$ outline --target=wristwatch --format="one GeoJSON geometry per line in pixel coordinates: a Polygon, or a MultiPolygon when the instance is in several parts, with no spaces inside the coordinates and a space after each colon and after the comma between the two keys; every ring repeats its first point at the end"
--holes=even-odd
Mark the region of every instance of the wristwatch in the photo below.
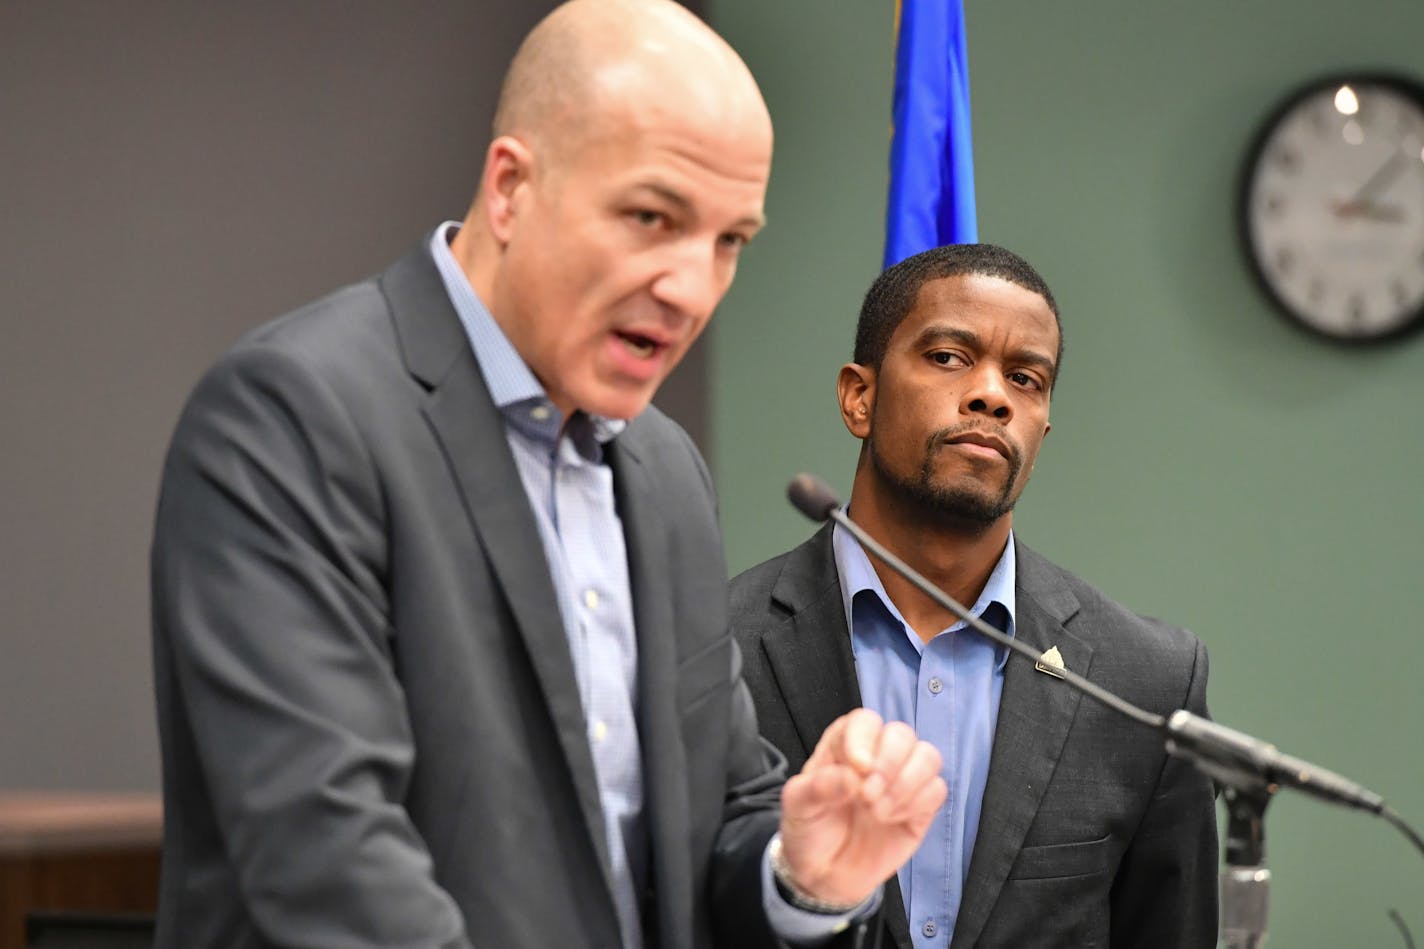
{"type": "Polygon", "coordinates": [[[768,855],[772,871],[778,887],[782,894],[791,905],[809,912],[831,915],[845,915],[860,906],[865,901],[861,900],[844,904],[824,901],[802,891],[792,882],[789,868],[784,855],[779,832],[771,839],[768,849],[768,855]]]}

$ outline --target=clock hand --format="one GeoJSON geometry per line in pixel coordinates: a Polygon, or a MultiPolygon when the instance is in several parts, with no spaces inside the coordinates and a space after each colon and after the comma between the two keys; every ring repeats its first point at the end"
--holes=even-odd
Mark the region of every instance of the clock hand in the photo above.
{"type": "Polygon", "coordinates": [[[1412,149],[1402,142],[1393,153],[1371,174],[1349,199],[1331,201],[1331,209],[1338,218],[1363,218],[1380,221],[1396,221],[1401,219],[1402,215],[1397,207],[1377,206],[1372,198],[1374,194],[1390,184],[1403,168],[1406,154],[1412,155],[1412,149]]]}
{"type": "Polygon", "coordinates": [[[1396,204],[1378,204],[1374,202],[1368,202],[1359,206],[1355,213],[1360,217],[1374,221],[1390,223],[1401,223],[1405,217],[1403,208],[1396,204]]]}
{"type": "Polygon", "coordinates": [[[1351,206],[1360,205],[1368,205],[1373,194],[1393,181],[1402,168],[1406,152],[1402,143],[1389,158],[1377,168],[1346,203],[1351,206]]]}
{"type": "Polygon", "coordinates": [[[1405,219],[1404,209],[1396,204],[1381,204],[1371,201],[1334,201],[1330,208],[1337,217],[1344,219],[1356,218],[1389,223],[1399,223],[1405,219]]]}

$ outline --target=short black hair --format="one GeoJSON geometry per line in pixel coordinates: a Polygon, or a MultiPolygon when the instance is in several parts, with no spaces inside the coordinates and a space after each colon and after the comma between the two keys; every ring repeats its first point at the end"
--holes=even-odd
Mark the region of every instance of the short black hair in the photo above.
{"type": "Polygon", "coordinates": [[[853,359],[856,364],[879,369],[892,334],[913,308],[924,285],[938,279],[971,274],[1002,279],[1041,296],[1052,312],[1058,327],[1059,340],[1054,367],[1061,368],[1063,353],[1063,332],[1057,304],[1045,281],[1035,269],[1018,255],[992,243],[943,245],[914,255],[884,270],[871,285],[862,305],[857,326],[853,359]]]}

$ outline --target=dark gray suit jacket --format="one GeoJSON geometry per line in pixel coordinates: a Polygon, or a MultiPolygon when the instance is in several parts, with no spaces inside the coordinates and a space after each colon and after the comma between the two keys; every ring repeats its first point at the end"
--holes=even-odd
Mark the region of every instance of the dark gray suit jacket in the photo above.
{"type": "MultiPolygon", "coordinates": [[[[1188,765],[1165,755],[1162,737],[1101,707],[1016,655],[1009,657],[976,842],[951,947],[1214,947],[1217,929],[1217,835],[1212,784],[1188,765]]],[[[828,526],[796,549],[739,575],[732,583],[732,624],[745,658],[744,672],[764,734],[787,755],[793,774],[803,765],[820,733],[834,718],[862,703],[828,526]]],[[[1182,707],[1205,715],[1207,660],[1203,646],[1188,632],[1131,613],[1073,575],[1017,544],[1016,637],[1039,651],[1057,645],[1066,666],[1143,708],[1163,714],[1182,707]]],[[[909,949],[911,942],[898,882],[887,882],[885,922],[895,945],[909,949]]]]}
{"type": "MultiPolygon", "coordinates": [[[[155,666],[166,813],[158,945],[164,949],[271,946],[613,947],[619,943],[597,787],[567,641],[539,534],[494,405],[424,243],[379,277],[339,292],[248,335],[203,378],[181,417],[166,464],[152,552],[155,666]]],[[[775,826],[783,763],[758,735],[726,617],[725,573],[709,475],[685,432],[651,408],[607,449],[626,535],[639,648],[638,698],[653,890],[645,900],[648,944],[673,947],[770,945],[760,901],[759,857],[775,826]]]]}

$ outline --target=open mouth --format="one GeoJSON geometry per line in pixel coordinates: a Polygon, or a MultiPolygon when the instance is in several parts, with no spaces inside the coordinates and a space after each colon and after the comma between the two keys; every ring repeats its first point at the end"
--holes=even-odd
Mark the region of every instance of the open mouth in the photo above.
{"type": "Polygon", "coordinates": [[[636,333],[624,332],[616,332],[618,337],[628,351],[638,358],[645,359],[653,356],[664,345],[653,338],[636,333]]]}

